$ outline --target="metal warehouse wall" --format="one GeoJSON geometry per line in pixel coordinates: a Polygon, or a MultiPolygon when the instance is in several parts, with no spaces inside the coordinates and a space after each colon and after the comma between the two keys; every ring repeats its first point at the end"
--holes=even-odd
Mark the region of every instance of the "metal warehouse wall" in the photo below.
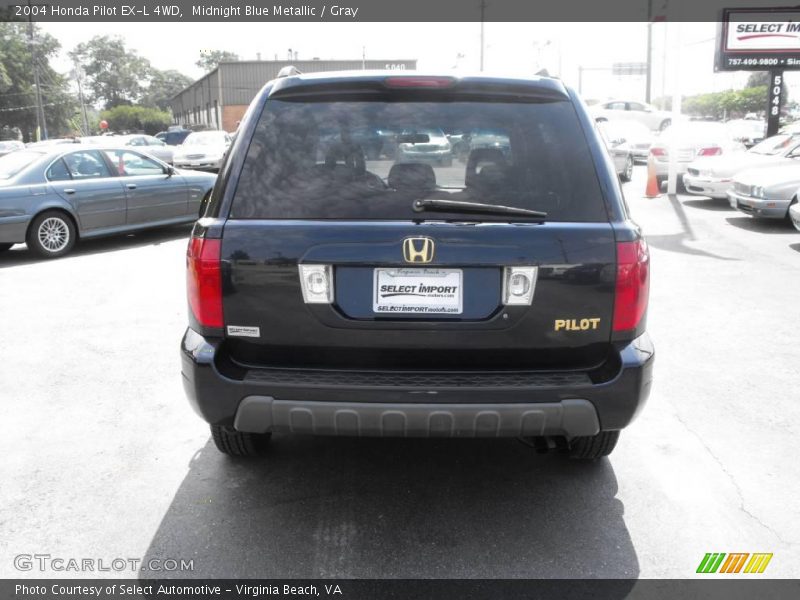
{"type": "Polygon", "coordinates": [[[347,70],[360,70],[364,66],[368,69],[400,68],[401,66],[408,70],[416,69],[416,60],[369,60],[365,61],[357,60],[327,61],[300,60],[296,61],[260,61],[221,63],[224,104],[248,104],[265,83],[275,78],[280,70],[287,66],[292,65],[304,73],[347,70]]]}
{"type": "Polygon", "coordinates": [[[222,104],[219,93],[219,69],[215,69],[173,98],[170,104],[174,120],[179,123],[203,123],[218,129],[221,127],[222,104]]]}
{"type": "Polygon", "coordinates": [[[303,60],[281,61],[245,61],[220,63],[219,67],[187,88],[172,99],[171,106],[175,121],[186,124],[201,123],[217,128],[222,126],[224,106],[233,106],[248,105],[265,83],[275,78],[281,69],[291,65],[305,73],[330,71],[372,69],[415,70],[417,61],[405,59],[399,60],[368,60],[364,61],[360,60],[303,60]]]}

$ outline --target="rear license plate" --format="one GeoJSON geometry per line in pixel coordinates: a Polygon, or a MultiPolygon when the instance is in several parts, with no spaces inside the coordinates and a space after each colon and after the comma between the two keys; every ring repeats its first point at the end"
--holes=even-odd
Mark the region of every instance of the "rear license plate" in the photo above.
{"type": "Polygon", "coordinates": [[[463,310],[463,275],[460,269],[385,268],[374,270],[373,312],[383,314],[461,314],[463,310]]]}

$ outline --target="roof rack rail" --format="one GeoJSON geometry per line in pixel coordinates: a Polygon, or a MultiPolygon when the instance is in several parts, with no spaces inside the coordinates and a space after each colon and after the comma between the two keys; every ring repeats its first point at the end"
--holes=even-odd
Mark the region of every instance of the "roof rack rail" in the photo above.
{"type": "Polygon", "coordinates": [[[281,68],[277,75],[277,78],[290,77],[288,76],[301,75],[302,72],[292,65],[281,68]]]}

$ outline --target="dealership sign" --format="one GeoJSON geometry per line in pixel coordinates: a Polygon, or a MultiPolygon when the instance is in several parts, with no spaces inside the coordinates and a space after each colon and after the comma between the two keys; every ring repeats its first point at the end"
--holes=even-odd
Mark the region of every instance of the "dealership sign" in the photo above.
{"type": "Polygon", "coordinates": [[[765,9],[724,9],[718,37],[718,47],[716,65],[716,70],[787,70],[800,69],[800,9],[765,9]]]}

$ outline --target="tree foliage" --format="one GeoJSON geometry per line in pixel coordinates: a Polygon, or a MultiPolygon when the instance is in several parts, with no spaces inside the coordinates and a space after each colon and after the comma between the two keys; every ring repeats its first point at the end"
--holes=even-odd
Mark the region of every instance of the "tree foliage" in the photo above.
{"type": "Polygon", "coordinates": [[[749,113],[758,113],[766,110],[767,100],[767,87],[762,85],[757,87],[747,87],[741,90],[734,90],[696,95],[685,98],[682,103],[682,111],[687,114],[718,119],[737,117],[741,117],[749,113]]]}
{"type": "Polygon", "coordinates": [[[193,79],[175,70],[160,70],[153,67],[147,59],[138,55],[136,51],[126,47],[121,37],[96,36],[78,45],[69,54],[72,59],[83,68],[86,75],[86,83],[88,102],[109,109],[126,105],[136,105],[155,108],[160,111],[169,110],[169,100],[191,83],[193,79]]]}
{"type": "Polygon", "coordinates": [[[82,66],[85,73],[89,103],[102,103],[106,109],[120,105],[132,104],[138,101],[144,93],[151,68],[148,60],[139,56],[136,52],[126,48],[120,36],[95,36],[88,41],[78,44],[69,54],[73,61],[82,66]]]}
{"type": "Polygon", "coordinates": [[[155,107],[161,110],[169,110],[170,104],[170,100],[194,81],[191,78],[175,70],[170,70],[162,71],[155,69],[151,69],[148,88],[144,93],[141,100],[141,104],[147,106],[155,107]]]}
{"type": "Polygon", "coordinates": [[[118,106],[102,111],[100,117],[108,122],[110,130],[118,132],[136,132],[143,131],[151,135],[166,129],[171,124],[171,117],[170,113],[156,108],[140,106],[118,105],[118,106]]]}
{"type": "Polygon", "coordinates": [[[235,53],[223,50],[211,50],[213,51],[201,52],[199,60],[195,63],[197,67],[201,68],[207,73],[215,69],[220,62],[228,62],[240,60],[240,57],[235,53]]]}
{"type": "Polygon", "coordinates": [[[34,43],[29,41],[29,24],[22,22],[0,22],[0,120],[9,129],[18,128],[26,141],[34,140],[36,127],[36,99],[33,64],[37,64],[40,77],[40,87],[45,116],[45,122],[50,138],[71,132],[70,120],[76,111],[76,103],[69,91],[66,79],[51,68],[49,60],[58,52],[60,45],[54,37],[39,30],[38,26],[33,25],[34,43]]]}

